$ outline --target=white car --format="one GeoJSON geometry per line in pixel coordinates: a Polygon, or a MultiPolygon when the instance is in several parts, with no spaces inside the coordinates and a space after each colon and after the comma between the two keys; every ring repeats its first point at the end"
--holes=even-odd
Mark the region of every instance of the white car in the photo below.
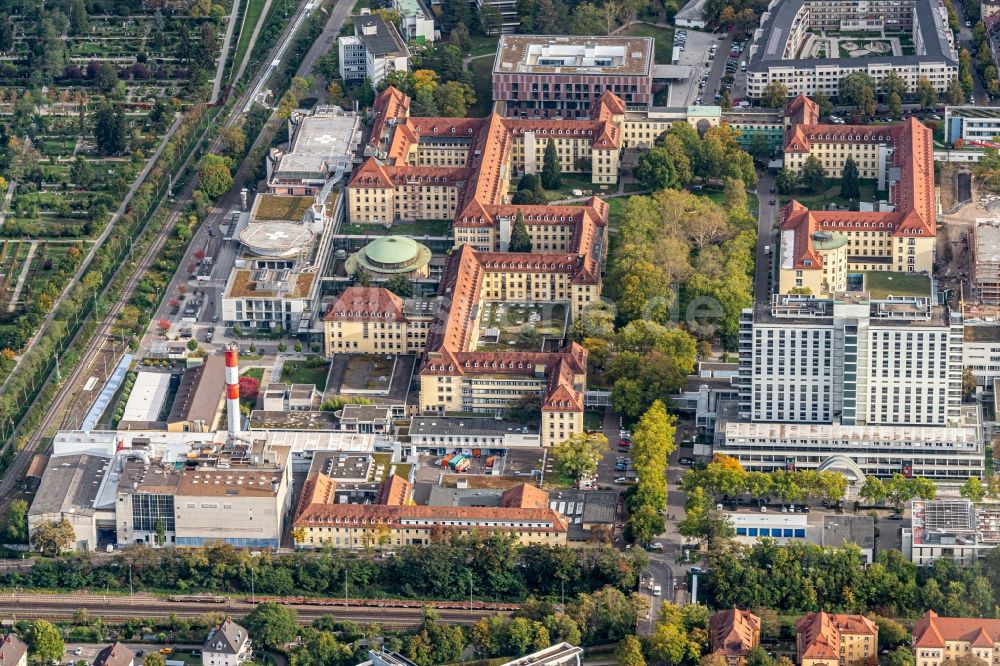
{"type": "Polygon", "coordinates": [[[628,482],[628,479],[625,477],[616,477],[613,481],[617,484],[624,484],[628,482]]]}

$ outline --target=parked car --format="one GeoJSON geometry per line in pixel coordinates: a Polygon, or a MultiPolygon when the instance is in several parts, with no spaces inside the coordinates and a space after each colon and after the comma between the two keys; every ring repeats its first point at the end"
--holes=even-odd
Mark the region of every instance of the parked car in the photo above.
{"type": "Polygon", "coordinates": [[[705,573],[704,569],[700,567],[694,566],[689,569],[689,572],[694,575],[700,575],[705,573]]]}
{"type": "Polygon", "coordinates": [[[683,457],[679,459],[679,464],[682,465],[692,465],[694,464],[694,460],[692,458],[688,457],[683,457]]]}
{"type": "Polygon", "coordinates": [[[614,480],[615,483],[620,484],[624,484],[628,482],[628,479],[625,477],[616,477],[614,480]]]}
{"type": "Polygon", "coordinates": [[[891,515],[887,518],[890,520],[898,521],[899,520],[903,520],[903,515],[899,513],[896,513],[891,515]]]}

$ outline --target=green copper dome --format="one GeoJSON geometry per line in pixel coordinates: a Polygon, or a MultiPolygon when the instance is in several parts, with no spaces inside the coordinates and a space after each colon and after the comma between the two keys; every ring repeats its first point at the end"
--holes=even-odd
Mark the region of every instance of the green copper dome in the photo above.
{"type": "Polygon", "coordinates": [[[370,274],[387,274],[414,273],[422,278],[427,272],[427,266],[431,257],[431,251],[425,246],[405,236],[384,236],[373,241],[347,259],[346,270],[351,275],[360,267],[370,274]]]}

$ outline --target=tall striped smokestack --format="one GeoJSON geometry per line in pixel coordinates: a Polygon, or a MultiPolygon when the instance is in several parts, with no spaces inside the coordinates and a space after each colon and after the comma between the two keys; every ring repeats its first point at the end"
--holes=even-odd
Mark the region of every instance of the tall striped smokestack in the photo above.
{"type": "Polygon", "coordinates": [[[228,343],[225,349],[226,373],[226,392],[228,427],[228,435],[235,438],[240,432],[239,378],[238,359],[238,346],[234,343],[228,343]]]}

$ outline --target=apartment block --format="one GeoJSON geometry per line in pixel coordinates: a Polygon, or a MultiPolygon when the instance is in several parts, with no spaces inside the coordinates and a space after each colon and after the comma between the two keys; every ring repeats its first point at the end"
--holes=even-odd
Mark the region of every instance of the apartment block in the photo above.
{"type": "Polygon", "coordinates": [[[926,77],[938,93],[943,93],[958,71],[958,59],[944,4],[935,0],[788,0],[771,4],[761,16],[760,26],[755,32],[747,64],[747,92],[749,97],[760,98],[769,83],[777,82],[786,86],[790,95],[810,95],[821,92],[830,97],[838,96],[840,82],[847,74],[865,72],[878,83],[892,72],[901,77],[910,93],[914,92],[919,78],[926,77]],[[840,41],[827,39],[830,33],[850,33],[843,49],[840,41]],[[878,42],[877,48],[859,50],[866,40],[878,42]],[[857,36],[863,32],[871,33],[871,38],[857,36]]]}
{"type": "Polygon", "coordinates": [[[972,257],[972,270],[970,278],[974,298],[985,304],[994,305],[1000,304],[1000,218],[976,219],[969,236],[969,244],[972,257]]]}
{"type": "Polygon", "coordinates": [[[1000,663],[1000,619],[943,617],[932,611],[927,611],[913,629],[913,652],[916,666],[939,666],[947,660],[953,661],[960,657],[971,657],[979,659],[991,666],[1000,663]]]}
{"type": "Polygon", "coordinates": [[[610,92],[622,100],[627,109],[643,109],[652,105],[653,58],[653,38],[616,36],[602,37],[503,35],[499,43],[493,71],[493,100],[504,103],[509,116],[572,118],[590,116],[604,92],[610,92]]]}
{"type": "Polygon", "coordinates": [[[393,24],[385,21],[378,15],[371,14],[358,17],[354,20],[354,35],[338,38],[338,52],[341,77],[346,81],[359,81],[367,79],[374,88],[393,72],[406,72],[409,68],[409,50],[393,24]]]}
{"type": "Polygon", "coordinates": [[[994,381],[1000,379],[1000,325],[983,323],[979,324],[966,323],[964,336],[962,367],[971,370],[978,386],[987,387],[992,386],[994,381]]]}
{"type": "Polygon", "coordinates": [[[861,615],[833,614],[820,611],[804,615],[796,624],[796,652],[800,666],[844,666],[859,665],[867,659],[878,656],[878,628],[871,620],[861,615]]]}

